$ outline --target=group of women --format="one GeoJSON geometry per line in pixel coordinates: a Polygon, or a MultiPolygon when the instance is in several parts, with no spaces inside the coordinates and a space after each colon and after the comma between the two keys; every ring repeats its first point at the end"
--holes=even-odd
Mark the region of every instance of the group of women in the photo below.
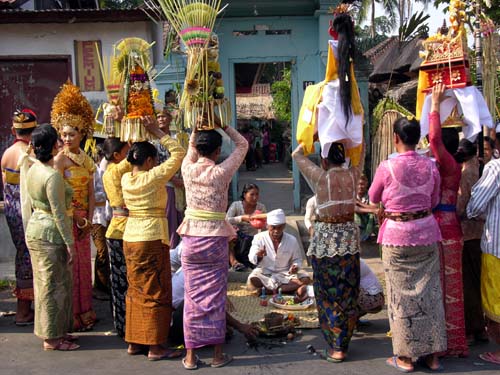
{"type": "MultiPolygon", "coordinates": [[[[195,350],[206,345],[215,345],[212,367],[222,367],[233,359],[222,351],[226,327],[226,291],[229,256],[228,239],[236,235],[235,228],[226,220],[227,194],[231,178],[244,159],[249,144],[235,129],[227,128],[223,131],[235,142],[236,148],[222,163],[216,165],[222,146],[221,130],[193,132],[187,153],[178,142],[162,131],[154,118],[145,116],[142,120],[145,127],[169,153],[169,158],[159,165],[157,148],[149,142],[137,142],[131,145],[114,138],[105,139],[103,149],[108,165],[102,179],[113,214],[106,234],[110,257],[113,316],[117,332],[128,344],[128,355],[146,353],[149,360],[179,357],[181,352],[167,349],[162,345],[167,341],[172,311],[172,297],[169,252],[169,224],[165,212],[167,197],[166,184],[181,167],[185,180],[187,208],[184,220],[177,231],[183,238],[182,260],[185,277],[184,331],[187,354],[183,361],[184,368],[193,369],[199,365],[195,350]]],[[[60,126],[41,125],[33,131],[31,142],[36,159],[25,177],[33,212],[25,233],[33,264],[35,292],[35,334],[44,340],[44,350],[75,350],[77,337],[69,334],[75,330],[89,330],[96,320],[92,308],[89,230],[93,207],[93,163],[79,147],[86,129],[75,123],[61,121],[60,126]],[[56,145],[60,136],[65,147],[59,151],[56,145]]]]}
{"type": "MultiPolygon", "coordinates": [[[[462,272],[463,235],[460,221],[456,211],[458,193],[465,195],[475,181],[466,180],[469,186],[461,185],[462,163],[475,161],[476,148],[464,139],[460,143],[455,129],[440,128],[439,108],[445,89],[441,83],[433,87],[429,142],[434,160],[415,151],[420,139],[420,124],[413,118],[400,118],[395,122],[393,141],[398,155],[381,163],[376,172],[369,193],[371,204],[381,204],[381,225],[377,241],[381,244],[387,291],[388,313],[391,330],[394,356],[386,360],[387,364],[403,372],[413,372],[415,359],[432,371],[442,370],[439,358],[446,355],[463,357],[469,355],[464,312],[468,311],[467,333],[483,339],[485,326],[482,316],[477,264],[481,262],[479,249],[468,254],[469,260],[463,274],[472,279],[469,286],[469,300],[464,308],[462,272]]],[[[344,144],[333,142],[320,168],[303,155],[302,145],[292,153],[301,172],[314,190],[317,204],[314,232],[308,252],[313,267],[315,292],[321,329],[330,348],[323,354],[329,362],[339,362],[345,359],[358,311],[357,300],[359,292],[359,229],[353,225],[355,206],[356,183],[360,174],[358,168],[342,166],[345,161],[344,144]]],[[[482,222],[468,223],[474,227],[474,232],[482,232],[482,222]]],[[[467,231],[477,241],[469,245],[478,247],[477,235],[467,231]]]]}

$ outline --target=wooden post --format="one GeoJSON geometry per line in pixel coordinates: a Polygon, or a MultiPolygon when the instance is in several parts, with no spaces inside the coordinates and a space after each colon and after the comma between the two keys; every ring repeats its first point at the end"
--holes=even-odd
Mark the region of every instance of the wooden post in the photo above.
{"type": "MultiPolygon", "coordinates": [[[[475,19],[474,26],[475,46],[476,80],[476,85],[478,89],[482,95],[482,70],[483,60],[482,56],[481,33],[480,17],[481,13],[481,2],[477,0],[475,2],[475,19]]],[[[478,155],[480,160],[479,167],[479,173],[481,177],[484,166],[484,137],[482,123],[481,126],[481,130],[479,134],[477,139],[478,143],[478,155]]]]}

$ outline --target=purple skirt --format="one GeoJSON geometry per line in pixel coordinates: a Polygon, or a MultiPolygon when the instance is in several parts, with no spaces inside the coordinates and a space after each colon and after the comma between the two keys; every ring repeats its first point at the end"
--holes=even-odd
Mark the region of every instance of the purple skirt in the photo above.
{"type": "Polygon", "coordinates": [[[209,345],[223,344],[225,340],[226,328],[226,309],[225,311],[227,292],[228,262],[228,237],[207,237],[183,236],[182,265],[185,277],[184,308],[184,316],[183,320],[185,344],[186,349],[194,349],[209,345]]]}

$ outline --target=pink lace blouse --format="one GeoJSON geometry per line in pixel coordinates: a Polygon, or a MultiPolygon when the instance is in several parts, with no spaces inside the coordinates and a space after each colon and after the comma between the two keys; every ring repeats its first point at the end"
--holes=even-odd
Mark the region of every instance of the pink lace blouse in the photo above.
{"type": "MultiPolygon", "coordinates": [[[[228,205],[228,189],[232,178],[246,156],[248,145],[246,139],[233,128],[227,127],[225,131],[235,144],[235,148],[228,158],[219,164],[215,164],[212,160],[199,156],[194,144],[194,132],[191,136],[188,151],[181,168],[185,186],[187,208],[198,210],[225,213],[228,205]]],[[[198,220],[185,218],[177,231],[180,236],[185,235],[205,237],[216,236],[224,236],[231,237],[237,235],[234,229],[228,221],[212,220],[198,220]]]]}
{"type": "MultiPolygon", "coordinates": [[[[414,212],[431,209],[439,203],[440,183],[440,177],[439,172],[435,164],[431,159],[421,156],[413,151],[399,154],[396,158],[384,161],[379,165],[369,192],[370,202],[375,203],[383,202],[386,212],[414,212]]],[[[379,231],[378,243],[391,246],[420,246],[429,245],[441,240],[441,234],[437,223],[432,214],[420,219],[403,222],[385,219],[379,231]]]]}

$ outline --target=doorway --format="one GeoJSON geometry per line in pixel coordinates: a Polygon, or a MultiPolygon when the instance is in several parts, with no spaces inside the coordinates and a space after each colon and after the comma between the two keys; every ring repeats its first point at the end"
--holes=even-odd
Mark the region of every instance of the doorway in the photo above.
{"type": "Polygon", "coordinates": [[[238,191],[240,192],[244,184],[251,182],[256,183],[262,189],[261,199],[268,209],[283,208],[286,212],[293,213],[293,188],[292,165],[290,154],[292,137],[291,119],[292,115],[291,100],[291,63],[287,61],[274,62],[234,63],[234,70],[236,127],[249,143],[249,150],[245,162],[240,171],[238,191]]]}

